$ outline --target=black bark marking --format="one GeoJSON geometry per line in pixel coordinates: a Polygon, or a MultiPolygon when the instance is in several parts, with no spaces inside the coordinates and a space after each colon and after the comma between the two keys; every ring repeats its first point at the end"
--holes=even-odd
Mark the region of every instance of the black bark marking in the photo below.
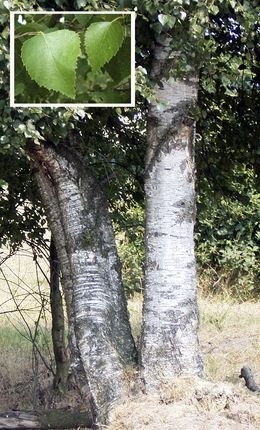
{"type": "Polygon", "coordinates": [[[176,223],[180,223],[180,224],[185,221],[187,222],[187,221],[191,223],[195,221],[196,212],[195,203],[194,201],[186,201],[184,205],[180,206],[182,207],[182,211],[176,216],[176,223]]]}
{"type": "MultiPolygon", "coordinates": [[[[190,156],[193,157],[194,150],[193,146],[195,127],[194,119],[189,114],[190,110],[194,105],[194,101],[181,101],[175,106],[168,109],[167,112],[172,112],[172,118],[170,123],[165,127],[162,135],[159,137],[156,131],[161,124],[162,128],[164,124],[163,119],[164,113],[157,112],[156,106],[153,106],[148,115],[149,128],[148,133],[148,139],[155,143],[152,156],[148,166],[146,166],[145,173],[148,177],[156,162],[159,162],[161,153],[168,154],[173,150],[184,149],[187,144],[186,140],[181,137],[181,130],[185,127],[189,130],[188,143],[190,156]]],[[[190,177],[190,181],[194,180],[190,177]]]]}

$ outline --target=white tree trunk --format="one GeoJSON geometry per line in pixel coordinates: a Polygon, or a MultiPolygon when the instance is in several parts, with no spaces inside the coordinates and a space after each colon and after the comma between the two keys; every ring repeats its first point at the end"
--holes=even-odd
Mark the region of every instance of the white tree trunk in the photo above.
{"type": "Polygon", "coordinates": [[[141,367],[147,390],[155,388],[170,377],[185,373],[201,375],[202,367],[197,336],[198,322],[198,312],[196,296],[196,268],[194,250],[195,196],[194,143],[195,124],[187,112],[197,98],[196,79],[176,80],[166,77],[169,61],[169,49],[167,39],[164,44],[158,44],[155,49],[152,76],[161,80],[161,85],[157,89],[158,102],[166,105],[166,109],[162,112],[158,110],[156,104],[150,104],[148,120],[148,147],[147,151],[145,191],[146,195],[146,256],[145,285],[141,353],[141,367]]]}
{"type": "Polygon", "coordinates": [[[63,284],[69,309],[70,324],[74,324],[73,330],[76,342],[72,342],[79,352],[79,356],[85,372],[90,393],[90,400],[92,404],[94,417],[97,422],[105,424],[110,405],[124,393],[124,373],[126,366],[135,364],[135,348],[131,334],[125,298],[120,275],[120,267],[116,249],[112,227],[110,222],[105,200],[99,186],[83,163],[70,154],[58,153],[53,148],[42,145],[32,149],[31,154],[41,195],[46,208],[48,220],[56,245],[63,277],[63,284]]]}

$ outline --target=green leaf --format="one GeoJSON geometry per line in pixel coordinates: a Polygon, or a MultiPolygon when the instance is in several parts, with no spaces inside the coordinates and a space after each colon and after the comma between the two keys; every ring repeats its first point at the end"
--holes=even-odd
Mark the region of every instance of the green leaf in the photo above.
{"type": "Polygon", "coordinates": [[[24,91],[25,86],[24,83],[17,81],[19,82],[15,82],[15,86],[14,95],[17,96],[23,93],[24,91]]]}
{"type": "Polygon", "coordinates": [[[130,38],[126,38],[123,44],[117,53],[115,57],[113,57],[109,63],[105,67],[108,72],[114,81],[115,83],[119,83],[131,74],[131,40],[130,38]]]}
{"type": "Polygon", "coordinates": [[[87,30],[85,34],[85,49],[88,56],[89,63],[90,63],[93,70],[94,71],[98,70],[112,59],[116,54],[120,48],[123,42],[124,38],[124,30],[121,24],[117,21],[110,22],[99,22],[91,24],[87,30]]]}
{"type": "Polygon", "coordinates": [[[4,180],[0,179],[0,187],[7,187],[8,185],[8,183],[4,180]]]}
{"type": "Polygon", "coordinates": [[[40,24],[32,22],[25,25],[18,26],[18,28],[16,28],[16,35],[18,34],[20,35],[25,33],[36,32],[40,32],[40,31],[44,32],[49,28],[44,24],[40,24]]]}
{"type": "Polygon", "coordinates": [[[227,88],[225,90],[225,94],[231,97],[237,97],[238,94],[236,89],[234,90],[227,88]]]}
{"type": "Polygon", "coordinates": [[[75,15],[76,18],[79,23],[79,24],[84,25],[86,26],[92,19],[94,15],[92,14],[79,14],[75,15]]]}
{"type": "Polygon", "coordinates": [[[210,5],[212,6],[209,8],[210,13],[214,14],[212,15],[217,15],[219,12],[219,10],[218,6],[214,5],[210,5]]]}
{"type": "MultiPolygon", "coordinates": [[[[101,14],[95,15],[95,21],[93,18],[93,22],[111,22],[116,20],[118,18],[122,19],[123,17],[124,16],[120,13],[115,13],[111,14],[103,13],[105,14],[101,14]]],[[[126,20],[126,14],[124,17],[124,20],[126,20]]]]}
{"type": "Polygon", "coordinates": [[[110,90],[109,89],[103,92],[96,91],[95,96],[101,99],[99,100],[104,103],[111,103],[115,104],[120,103],[130,103],[131,101],[131,95],[130,90],[124,90],[122,91],[110,90]]]}
{"type": "Polygon", "coordinates": [[[131,8],[132,6],[132,0],[119,0],[119,4],[122,9],[127,8],[131,8]]]}
{"type": "Polygon", "coordinates": [[[170,15],[163,14],[159,14],[158,16],[158,20],[161,24],[163,26],[170,27],[168,28],[173,28],[176,22],[176,18],[174,16],[170,15]]]}
{"type": "Polygon", "coordinates": [[[84,8],[86,6],[87,2],[87,0],[76,0],[77,8],[81,9],[79,8],[84,8]]]}
{"type": "Polygon", "coordinates": [[[48,89],[57,91],[71,98],[75,98],[75,85],[77,58],[80,53],[80,41],[79,37],[74,31],[66,30],[59,30],[54,32],[46,34],[41,34],[33,37],[25,42],[22,47],[21,57],[24,65],[31,78],[39,85],[48,89]]]}
{"type": "Polygon", "coordinates": [[[230,4],[233,9],[235,9],[237,4],[236,0],[230,0],[230,4]]]}

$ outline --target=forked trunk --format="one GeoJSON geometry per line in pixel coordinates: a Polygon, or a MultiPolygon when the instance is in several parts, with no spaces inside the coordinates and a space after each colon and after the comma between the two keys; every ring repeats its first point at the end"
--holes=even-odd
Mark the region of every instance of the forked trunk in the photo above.
{"type": "Polygon", "coordinates": [[[175,80],[166,76],[170,66],[169,54],[170,50],[167,39],[162,45],[158,43],[155,49],[152,73],[153,77],[160,80],[162,85],[158,86],[157,93],[158,102],[167,106],[163,112],[158,110],[156,104],[150,104],[148,120],[148,147],[147,151],[145,191],[146,195],[146,262],[141,355],[142,371],[147,390],[156,388],[162,381],[183,373],[201,375],[202,371],[202,364],[200,356],[197,336],[198,322],[198,312],[196,296],[196,271],[194,247],[195,197],[194,141],[195,123],[189,116],[189,109],[197,98],[196,79],[175,80]]]}
{"type": "Polygon", "coordinates": [[[112,227],[110,222],[105,199],[99,186],[83,163],[70,153],[62,153],[49,146],[32,146],[30,153],[41,196],[46,208],[48,220],[56,245],[62,276],[62,281],[68,313],[71,336],[70,346],[73,350],[74,363],[80,370],[81,363],[85,373],[95,421],[104,425],[111,405],[123,394],[125,386],[124,373],[127,366],[135,365],[135,347],[131,334],[125,298],[121,281],[120,267],[116,249],[112,227]]]}

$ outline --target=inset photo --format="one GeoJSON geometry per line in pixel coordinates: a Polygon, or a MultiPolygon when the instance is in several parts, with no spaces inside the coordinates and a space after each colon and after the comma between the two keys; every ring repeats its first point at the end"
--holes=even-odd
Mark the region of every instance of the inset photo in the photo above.
{"type": "Polygon", "coordinates": [[[135,16],[134,12],[34,12],[11,12],[11,33],[10,103],[11,107],[52,106],[134,106],[135,102],[135,60],[134,55],[135,45],[134,24],[135,16]]]}

